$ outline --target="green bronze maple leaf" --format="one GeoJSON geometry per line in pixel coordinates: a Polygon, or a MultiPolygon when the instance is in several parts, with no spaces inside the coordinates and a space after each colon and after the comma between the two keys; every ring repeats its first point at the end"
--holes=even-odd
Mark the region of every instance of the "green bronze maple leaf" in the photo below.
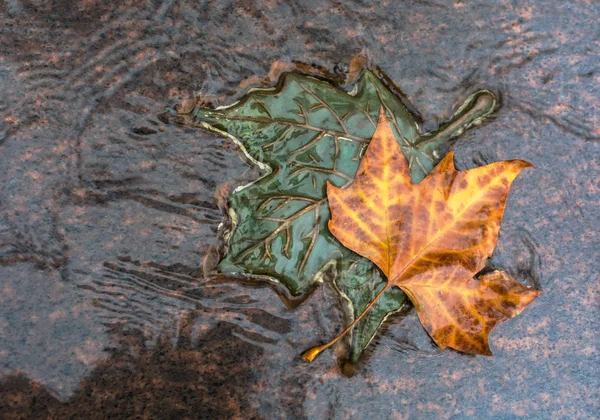
{"type": "MultiPolygon", "coordinates": [[[[251,277],[264,277],[282,283],[292,295],[305,297],[323,277],[325,272],[331,273],[336,289],[348,304],[350,323],[386,284],[374,263],[343,247],[330,233],[327,226],[330,215],[326,192],[327,180],[339,188],[347,185],[353,180],[366,147],[375,131],[381,106],[391,119],[393,130],[409,163],[413,182],[419,182],[449,150],[455,137],[467,128],[480,122],[495,109],[496,98],[490,91],[483,90],[471,95],[449,121],[433,132],[421,134],[418,125],[406,106],[370,70],[364,70],[352,92],[347,92],[315,78],[295,73],[284,73],[275,88],[252,90],[236,104],[220,109],[207,109],[196,105],[193,109],[179,110],[178,123],[203,128],[231,138],[255,164],[265,171],[263,176],[249,185],[239,186],[229,198],[233,230],[226,236],[228,247],[217,269],[224,273],[242,273],[251,277]]],[[[350,344],[350,359],[355,362],[367,346],[386,317],[401,308],[408,300],[398,288],[390,288],[369,313],[354,329],[350,344]]]]}

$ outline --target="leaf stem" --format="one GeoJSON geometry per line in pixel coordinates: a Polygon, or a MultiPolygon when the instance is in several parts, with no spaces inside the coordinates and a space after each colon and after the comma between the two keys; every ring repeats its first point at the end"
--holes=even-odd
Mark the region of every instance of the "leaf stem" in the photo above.
{"type": "Polygon", "coordinates": [[[424,134],[419,137],[414,141],[417,148],[422,148],[423,146],[432,142],[447,142],[451,139],[461,134],[469,128],[480,123],[496,110],[497,99],[493,92],[486,90],[481,90],[468,97],[448,122],[441,125],[436,131],[424,134]]]}
{"type": "Polygon", "coordinates": [[[378,294],[368,305],[362,312],[359,316],[355,318],[353,322],[343,331],[339,334],[333,339],[327,343],[322,345],[316,346],[309,349],[302,353],[302,359],[307,362],[311,362],[318,356],[320,352],[328,348],[334,344],[345,335],[354,328],[354,327],[362,318],[372,307],[385,292],[389,288],[390,284],[389,280],[386,279],[387,283],[384,287],[378,294]]]}

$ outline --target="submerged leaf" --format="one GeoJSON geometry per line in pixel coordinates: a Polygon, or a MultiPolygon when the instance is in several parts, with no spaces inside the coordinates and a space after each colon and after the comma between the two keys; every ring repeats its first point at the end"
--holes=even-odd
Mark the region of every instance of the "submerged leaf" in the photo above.
{"type": "MultiPolygon", "coordinates": [[[[488,333],[499,323],[520,313],[540,292],[528,289],[506,274],[497,271],[483,276],[477,281],[473,277],[482,269],[495,248],[506,201],[511,184],[521,170],[532,165],[522,160],[503,161],[464,171],[455,170],[452,151],[418,184],[412,184],[407,160],[402,153],[388,119],[382,109],[377,130],[360,165],[356,178],[349,187],[343,189],[328,183],[328,197],[332,215],[328,229],[345,246],[374,262],[387,277],[388,283],[381,293],[395,285],[403,290],[414,304],[422,324],[433,339],[442,349],[448,346],[467,353],[489,354],[488,333]]],[[[306,352],[305,357],[309,361],[330,344],[306,352]]]]}
{"type": "MultiPolygon", "coordinates": [[[[383,107],[391,117],[392,130],[401,143],[402,152],[409,158],[412,180],[419,182],[449,149],[454,137],[492,112],[496,103],[494,95],[488,91],[481,91],[469,97],[450,122],[444,124],[435,132],[421,134],[417,124],[405,105],[370,71],[365,70],[351,94],[314,78],[293,73],[284,74],[275,89],[255,89],[233,106],[216,110],[198,107],[180,108],[180,123],[204,128],[229,137],[239,144],[250,159],[264,170],[264,175],[252,184],[237,189],[230,198],[233,229],[228,238],[228,250],[217,268],[223,273],[237,273],[273,279],[282,284],[295,296],[305,297],[329,268],[335,273],[335,287],[349,304],[352,319],[362,312],[387,282],[373,263],[341,245],[328,231],[327,224],[330,216],[326,193],[327,182],[340,187],[351,184],[363,154],[376,128],[379,109],[383,107]]],[[[352,337],[351,358],[356,361],[386,316],[402,307],[407,298],[400,290],[388,290],[356,328],[352,337]]]]}

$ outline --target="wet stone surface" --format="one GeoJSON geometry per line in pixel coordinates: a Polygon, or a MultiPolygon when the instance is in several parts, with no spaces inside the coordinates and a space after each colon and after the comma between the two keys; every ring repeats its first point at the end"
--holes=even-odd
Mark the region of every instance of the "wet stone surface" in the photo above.
{"type": "Polygon", "coordinates": [[[381,418],[596,418],[600,416],[599,186],[600,148],[598,3],[591,1],[415,1],[379,3],[157,1],[40,2],[13,0],[0,5],[0,375],[0,418],[135,418],[340,418],[374,416],[381,418]],[[268,286],[255,287],[232,279],[205,278],[203,268],[216,258],[217,229],[223,218],[221,192],[231,185],[256,178],[256,171],[242,163],[233,143],[209,133],[166,123],[159,118],[165,107],[197,93],[215,106],[230,103],[266,77],[274,60],[305,62],[333,73],[344,69],[355,54],[365,54],[400,86],[430,129],[446,118],[472,88],[489,86],[502,92],[503,104],[494,120],[464,134],[455,147],[458,169],[501,159],[525,159],[537,166],[514,181],[493,263],[506,269],[521,282],[543,288],[544,293],[519,316],[496,329],[491,336],[492,357],[470,357],[451,351],[438,352],[413,313],[391,319],[351,378],[342,375],[336,352],[327,352],[310,365],[299,360],[301,351],[338,332],[344,321],[330,284],[325,283],[302,305],[290,310],[268,286]]]}

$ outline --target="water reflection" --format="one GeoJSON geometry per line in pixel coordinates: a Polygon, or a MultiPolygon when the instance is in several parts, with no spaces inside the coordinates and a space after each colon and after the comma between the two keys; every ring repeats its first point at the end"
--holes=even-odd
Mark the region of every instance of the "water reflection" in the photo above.
{"type": "Polygon", "coordinates": [[[383,417],[488,417],[536,416],[597,417],[598,407],[593,391],[599,387],[597,248],[598,114],[593,111],[599,95],[595,29],[598,5],[593,2],[544,2],[533,0],[524,5],[495,1],[411,1],[375,6],[358,1],[337,3],[295,2],[272,4],[189,1],[83,2],[11,0],[0,5],[0,365],[1,417],[67,417],[70,412],[186,416],[345,417],[376,413],[383,417]],[[472,358],[452,352],[423,356],[433,350],[412,314],[389,326],[362,367],[351,379],[341,376],[332,354],[307,367],[296,357],[319,337],[330,337],[343,325],[339,309],[327,285],[316,290],[305,304],[289,310],[269,288],[250,289],[238,283],[203,283],[202,260],[216,242],[216,232],[223,215],[214,193],[233,179],[255,178],[228,141],[196,130],[181,129],[158,119],[166,104],[199,93],[214,105],[228,104],[265,76],[274,60],[311,62],[334,73],[361,50],[388,73],[433,125],[449,113],[448,101],[481,82],[501,89],[505,107],[494,122],[469,133],[456,145],[458,159],[468,165],[479,152],[500,159],[525,158],[538,169],[511,192],[495,260],[521,281],[543,286],[545,293],[518,321],[501,326],[494,334],[493,359],[472,358]]]}

